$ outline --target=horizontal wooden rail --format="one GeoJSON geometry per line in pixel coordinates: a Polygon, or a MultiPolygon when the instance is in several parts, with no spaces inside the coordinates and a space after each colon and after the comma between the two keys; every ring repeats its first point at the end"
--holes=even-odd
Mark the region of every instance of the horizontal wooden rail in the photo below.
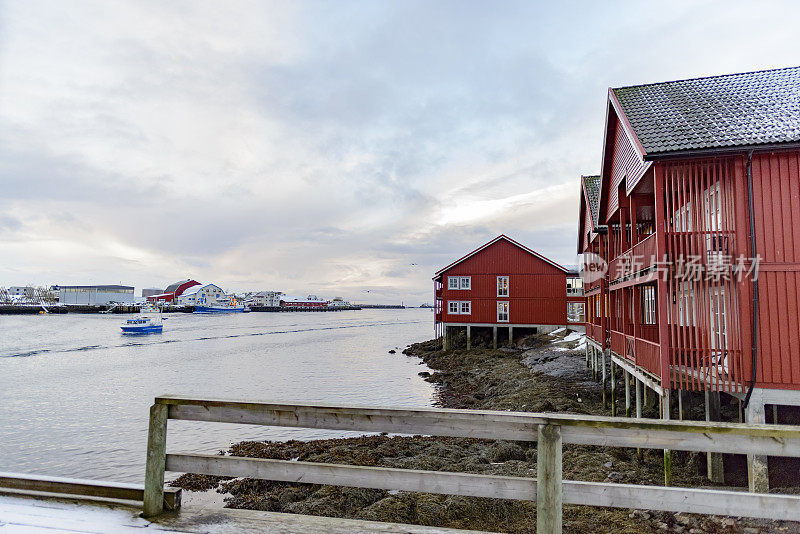
{"type": "Polygon", "coordinates": [[[581,415],[449,409],[402,409],[250,402],[227,400],[201,400],[178,397],[158,397],[155,403],[167,405],[170,419],[285,427],[313,428],[335,430],[362,431],[526,441],[536,441],[538,426],[548,424],[561,425],[563,443],[589,445],[644,448],[782,456],[800,456],[800,427],[787,425],[747,425],[736,423],[636,419],[581,415]]]}
{"type": "MultiPolygon", "coordinates": [[[[358,466],[212,455],[167,454],[166,459],[167,471],[198,473],[220,476],[245,477],[277,481],[418,492],[477,497],[536,501],[538,481],[534,478],[513,477],[358,466]]],[[[570,504],[709,514],[731,515],[759,518],[779,517],[800,522],[800,497],[784,495],[756,494],[744,492],[623,484],[614,484],[563,480],[563,504],[570,504]]]]}
{"type": "Polygon", "coordinates": [[[536,500],[536,480],[531,478],[492,476],[488,475],[358,466],[266,459],[258,459],[213,455],[197,455],[167,454],[165,467],[168,471],[209,474],[218,476],[247,477],[278,481],[430,493],[519,500],[536,500]]]}
{"type": "MultiPolygon", "coordinates": [[[[132,484],[45,476],[0,472],[0,491],[9,490],[89,497],[143,502],[144,486],[140,484],[132,484]]],[[[181,488],[165,488],[163,500],[166,509],[173,510],[181,506],[181,488]]]]}
{"type": "Polygon", "coordinates": [[[561,480],[562,443],[573,444],[784,456],[800,456],[800,428],[786,425],[749,425],[729,423],[633,419],[581,415],[441,409],[393,409],[369,407],[275,403],[217,399],[204,400],[177,396],[160,396],[151,409],[144,515],[158,515],[164,470],[224,476],[247,477],[279,481],[537,501],[537,533],[561,532],[561,504],[572,504],[795,520],[800,520],[800,497],[713,490],[561,480]],[[289,427],[529,441],[538,441],[537,469],[540,479],[397,469],[211,455],[166,454],[167,419],[289,427]]]}

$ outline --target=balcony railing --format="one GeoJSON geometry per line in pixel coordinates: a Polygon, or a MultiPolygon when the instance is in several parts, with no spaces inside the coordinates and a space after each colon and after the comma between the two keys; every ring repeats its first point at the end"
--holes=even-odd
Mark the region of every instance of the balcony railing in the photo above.
{"type": "Polygon", "coordinates": [[[650,234],[625,252],[618,256],[609,263],[609,280],[615,280],[628,277],[638,272],[648,269],[657,261],[656,254],[656,243],[655,234],[650,234]]]}
{"type": "Polygon", "coordinates": [[[659,344],[656,342],[641,338],[637,338],[631,335],[627,335],[621,332],[612,330],[610,333],[611,337],[611,350],[619,356],[631,361],[640,367],[653,374],[660,376],[661,372],[659,344]]]}
{"type": "Polygon", "coordinates": [[[598,343],[603,344],[603,337],[601,325],[590,323],[586,323],[586,332],[589,337],[598,343]]]}

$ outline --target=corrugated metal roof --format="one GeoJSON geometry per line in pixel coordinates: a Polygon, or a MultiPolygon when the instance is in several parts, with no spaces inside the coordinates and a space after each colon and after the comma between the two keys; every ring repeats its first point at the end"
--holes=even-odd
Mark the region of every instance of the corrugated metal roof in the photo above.
{"type": "Polygon", "coordinates": [[[672,152],[700,150],[730,147],[792,142],[800,142],[800,67],[786,68],[617,88],[611,89],[648,156],[672,152]]]}
{"type": "Polygon", "coordinates": [[[584,186],[588,200],[591,216],[594,226],[598,225],[600,202],[599,204],[600,192],[601,175],[595,175],[593,176],[582,176],[584,186]]]}

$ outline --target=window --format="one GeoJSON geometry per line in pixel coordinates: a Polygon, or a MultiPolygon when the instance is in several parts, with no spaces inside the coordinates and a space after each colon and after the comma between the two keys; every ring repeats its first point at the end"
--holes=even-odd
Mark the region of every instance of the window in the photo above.
{"type": "Polygon", "coordinates": [[[448,290],[471,290],[471,276],[449,276],[448,279],[448,290]]]}
{"type": "Polygon", "coordinates": [[[509,276],[497,276],[497,296],[501,296],[508,297],[509,295],[509,276]]]}
{"type": "Polygon", "coordinates": [[[651,286],[642,288],[642,299],[643,321],[644,324],[656,324],[656,314],[655,291],[655,287],[651,286]]]}
{"type": "Polygon", "coordinates": [[[466,315],[471,315],[471,301],[448,301],[448,314],[453,315],[457,315],[461,314],[466,315]]]}
{"type": "Polygon", "coordinates": [[[497,322],[509,322],[509,304],[506,300],[505,302],[497,302],[497,322]]]}

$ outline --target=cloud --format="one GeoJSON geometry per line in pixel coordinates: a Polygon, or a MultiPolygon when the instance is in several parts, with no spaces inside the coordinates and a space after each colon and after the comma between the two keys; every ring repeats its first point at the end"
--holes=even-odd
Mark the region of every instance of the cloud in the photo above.
{"type": "Polygon", "coordinates": [[[561,263],[574,263],[579,175],[598,172],[606,87],[791,64],[800,50],[791,22],[799,8],[781,3],[786,16],[770,21],[744,3],[676,2],[667,7],[628,2],[613,11],[592,1],[557,5],[510,1],[499,6],[482,2],[174,2],[95,2],[48,4],[33,2],[4,2],[0,8],[0,259],[0,284],[123,282],[158,288],[187,275],[231,289],[276,289],[299,294],[316,293],[369,301],[429,301],[434,271],[503,232],[561,263]],[[754,21],[746,35],[729,31],[745,13],[754,21]]]}

